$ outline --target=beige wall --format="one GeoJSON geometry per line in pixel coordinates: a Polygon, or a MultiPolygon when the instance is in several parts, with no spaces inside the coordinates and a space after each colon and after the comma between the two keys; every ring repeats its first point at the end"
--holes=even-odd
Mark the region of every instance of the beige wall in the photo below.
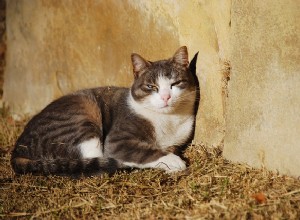
{"type": "Polygon", "coordinates": [[[245,162],[256,167],[264,167],[293,175],[300,175],[300,113],[300,65],[299,25],[300,16],[298,0],[276,1],[203,0],[175,1],[106,0],[99,1],[95,0],[79,1],[32,0],[29,5],[26,0],[9,0],[7,4],[7,46],[4,91],[4,100],[15,114],[34,114],[55,98],[78,89],[97,86],[111,85],[130,86],[132,78],[130,56],[131,52],[136,52],[151,60],[166,58],[172,55],[179,46],[184,45],[189,47],[190,59],[199,50],[197,73],[200,79],[201,93],[201,102],[196,129],[196,141],[218,146],[223,141],[225,128],[225,111],[226,113],[226,134],[224,144],[224,156],[232,161],[245,162]],[[228,83],[226,77],[231,78],[228,83]]]}
{"type": "Polygon", "coordinates": [[[257,1],[244,1],[234,0],[232,6],[231,53],[230,58],[232,69],[229,85],[229,96],[226,120],[227,124],[224,151],[224,157],[234,161],[245,162],[256,167],[264,167],[300,177],[300,43],[299,39],[300,33],[300,11],[299,1],[288,0],[284,1],[257,1]]]}
{"type": "Polygon", "coordinates": [[[130,86],[132,78],[130,56],[131,52],[138,52],[149,60],[153,60],[170,57],[180,45],[188,46],[191,59],[194,54],[199,51],[197,72],[200,78],[202,98],[198,120],[196,140],[213,145],[219,144],[224,135],[224,115],[222,89],[222,70],[228,55],[228,40],[230,16],[230,1],[205,0],[173,1],[105,0],[100,1],[94,0],[79,1],[31,0],[29,5],[27,0],[9,0],[7,4],[7,65],[5,73],[4,96],[4,101],[8,103],[14,113],[21,114],[32,114],[38,111],[53,99],[75,90],[88,87],[111,85],[130,86]]]}

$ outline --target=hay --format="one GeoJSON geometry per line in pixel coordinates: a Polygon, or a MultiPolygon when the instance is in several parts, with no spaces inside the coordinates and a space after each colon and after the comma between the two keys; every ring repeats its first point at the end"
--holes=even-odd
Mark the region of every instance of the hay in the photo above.
{"type": "Polygon", "coordinates": [[[173,219],[300,219],[300,181],[294,178],[274,173],[261,169],[255,169],[243,164],[233,164],[222,157],[220,150],[208,148],[200,144],[190,146],[185,155],[190,159],[190,165],[187,171],[171,175],[157,170],[136,170],[132,172],[120,172],[110,177],[106,175],[102,176],[76,180],[67,178],[54,176],[46,177],[26,175],[22,176],[15,176],[10,167],[10,151],[14,142],[24,126],[24,122],[17,123],[8,118],[1,118],[0,124],[0,217],[6,219],[10,218],[27,219],[35,218],[58,219],[173,219]]]}

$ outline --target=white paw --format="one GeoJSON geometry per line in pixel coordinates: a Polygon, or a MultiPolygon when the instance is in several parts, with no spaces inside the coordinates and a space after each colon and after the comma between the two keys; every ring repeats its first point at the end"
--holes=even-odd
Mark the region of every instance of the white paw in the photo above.
{"type": "Polygon", "coordinates": [[[156,165],[153,167],[156,168],[162,169],[169,173],[179,171],[185,170],[186,169],[186,165],[184,161],[178,156],[174,154],[171,153],[167,155],[160,158],[156,161],[155,162],[156,165]]]}

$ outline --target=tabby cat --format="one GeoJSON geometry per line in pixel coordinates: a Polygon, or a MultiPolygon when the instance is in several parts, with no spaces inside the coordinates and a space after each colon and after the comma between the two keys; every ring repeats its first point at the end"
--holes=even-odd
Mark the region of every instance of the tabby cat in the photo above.
{"type": "Polygon", "coordinates": [[[104,87],[82,90],[62,97],[52,102],[38,114],[31,119],[25,127],[23,132],[16,142],[12,155],[11,162],[13,170],[18,174],[31,173],[35,175],[43,175],[90,176],[105,173],[111,174],[122,168],[157,168],[172,172],[186,169],[186,164],[181,155],[193,138],[195,125],[195,121],[199,100],[199,84],[196,75],[196,67],[197,53],[189,66],[187,47],[183,46],[178,49],[172,58],[153,62],[148,61],[137,54],[132,54],[131,58],[133,66],[134,80],[131,88],[109,87],[104,87]]]}

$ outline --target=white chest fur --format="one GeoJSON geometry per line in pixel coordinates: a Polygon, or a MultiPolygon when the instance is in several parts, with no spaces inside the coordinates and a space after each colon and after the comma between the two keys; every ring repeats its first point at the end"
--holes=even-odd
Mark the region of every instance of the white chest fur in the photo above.
{"type": "Polygon", "coordinates": [[[176,114],[175,113],[171,114],[160,113],[146,109],[141,105],[134,101],[132,97],[129,97],[129,104],[134,111],[146,119],[151,122],[155,130],[156,141],[157,145],[164,149],[171,146],[180,145],[184,144],[191,132],[193,128],[194,117],[193,114],[193,105],[186,105],[185,112],[180,112],[176,114]]]}
{"type": "Polygon", "coordinates": [[[165,148],[176,145],[180,145],[184,143],[187,139],[192,131],[194,118],[192,115],[165,115],[159,114],[161,115],[153,115],[152,119],[151,121],[155,129],[156,138],[158,146],[165,148]]]}

